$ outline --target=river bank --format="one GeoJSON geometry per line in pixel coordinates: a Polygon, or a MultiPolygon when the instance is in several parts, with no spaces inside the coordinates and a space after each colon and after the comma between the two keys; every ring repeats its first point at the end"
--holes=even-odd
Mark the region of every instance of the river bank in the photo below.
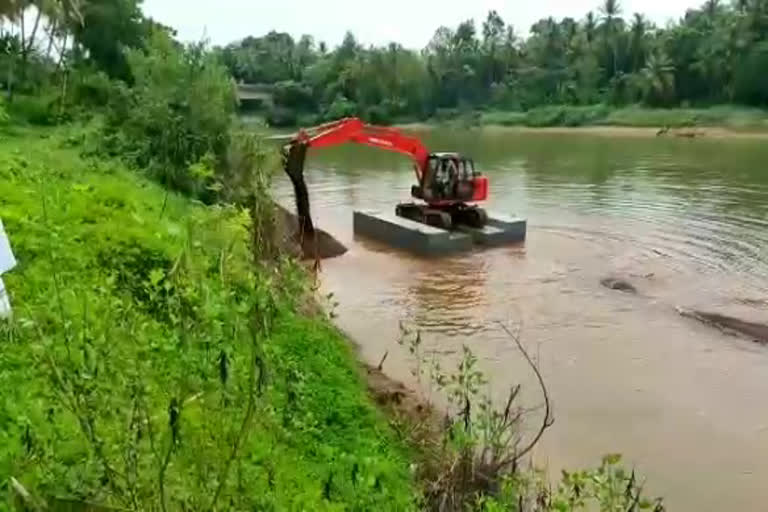
{"type": "MultiPolygon", "coordinates": [[[[768,139],[768,127],[765,131],[755,130],[739,130],[722,127],[708,127],[702,126],[691,128],[671,128],[660,133],[660,128],[649,127],[611,126],[603,125],[570,127],[566,126],[535,127],[519,126],[508,126],[497,124],[473,126],[472,129],[488,132],[530,134],[573,135],[589,135],[620,138],[650,138],[657,137],[691,139],[700,138],[727,139],[768,139]]],[[[396,125],[400,128],[407,130],[422,131],[446,126],[446,123],[426,123],[408,123],[396,125]]]]}
{"type": "Polygon", "coordinates": [[[301,312],[311,284],[299,267],[289,262],[253,269],[247,215],[229,206],[208,207],[167,190],[117,161],[86,155],[80,127],[40,128],[15,125],[0,137],[0,211],[20,265],[4,277],[16,312],[12,323],[1,323],[0,387],[5,391],[0,406],[0,475],[16,478],[33,496],[66,498],[134,509],[148,509],[165,500],[169,509],[207,509],[214,495],[233,508],[336,510],[340,506],[369,510],[410,510],[417,495],[407,451],[367,393],[365,381],[349,342],[321,315],[301,312]]]}
{"type": "Polygon", "coordinates": [[[623,137],[651,137],[660,136],[690,138],[703,137],[724,138],[728,137],[749,138],[768,138],[768,111],[735,106],[719,106],[697,109],[674,108],[670,109],[655,109],[640,107],[613,108],[602,105],[589,106],[554,106],[538,107],[524,112],[508,111],[470,111],[463,114],[457,111],[445,112],[427,121],[398,123],[401,128],[424,129],[429,127],[454,126],[462,128],[480,128],[488,130],[515,130],[521,132],[564,134],[583,134],[623,137]]]}

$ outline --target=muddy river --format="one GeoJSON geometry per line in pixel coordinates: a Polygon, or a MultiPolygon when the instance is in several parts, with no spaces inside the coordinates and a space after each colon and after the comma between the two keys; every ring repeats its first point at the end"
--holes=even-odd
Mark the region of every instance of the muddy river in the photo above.
{"type": "MultiPolygon", "coordinates": [[[[365,148],[345,147],[310,154],[307,169],[315,221],[350,247],[346,256],[323,262],[322,286],[338,300],[338,323],[360,343],[363,356],[375,364],[387,350],[386,372],[414,386],[407,350],[397,345],[399,321],[422,329],[426,347],[450,362],[465,343],[476,353],[497,397],[518,381],[529,390],[528,400],[535,401],[535,382],[515,346],[497,325],[499,321],[520,325],[523,343],[537,356],[555,405],[555,424],[536,451],[534,460],[557,476],[560,468],[596,465],[603,454],[619,452],[646,477],[648,494],[665,496],[669,510],[767,510],[768,501],[768,348],[728,335],[676,314],[676,306],[721,311],[768,322],[768,141],[731,139],[692,140],[575,134],[556,135],[502,131],[429,130],[420,133],[431,149],[460,151],[471,156],[492,181],[488,210],[526,216],[529,222],[526,244],[432,260],[420,259],[353,236],[352,211],[356,208],[392,209],[397,201],[407,199],[414,178],[407,159],[365,148]],[[610,274],[628,277],[640,291],[635,297],[601,287],[600,280],[610,274]]],[[[282,202],[290,203],[290,186],[281,176],[277,185],[282,202]]]]}

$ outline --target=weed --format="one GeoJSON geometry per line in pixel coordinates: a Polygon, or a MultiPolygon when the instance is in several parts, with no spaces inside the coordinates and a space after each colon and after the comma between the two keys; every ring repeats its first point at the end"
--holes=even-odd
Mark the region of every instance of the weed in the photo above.
{"type": "MultiPolygon", "coordinates": [[[[80,145],[66,143],[81,136],[70,127],[53,130],[27,127],[0,141],[0,207],[20,265],[4,278],[15,303],[15,320],[0,327],[3,349],[0,354],[0,475],[11,477],[33,497],[95,503],[133,510],[294,509],[329,510],[343,505],[362,510],[407,510],[413,508],[414,490],[405,452],[365,394],[355,359],[345,341],[321,317],[305,318],[296,313],[310,285],[305,271],[269,246],[271,223],[268,197],[256,195],[249,209],[223,205],[207,207],[166,190],[114,161],[79,155],[80,145]]],[[[250,185],[267,187],[268,175],[256,173],[250,185]]]]}
{"type": "Polygon", "coordinates": [[[529,440],[523,439],[523,424],[534,410],[520,405],[520,385],[512,386],[502,407],[493,402],[486,391],[486,378],[478,368],[478,359],[466,345],[455,369],[445,373],[436,358],[423,354],[421,334],[401,326],[400,344],[407,346],[414,359],[414,376],[430,375],[429,392],[434,388],[448,400],[445,415],[440,428],[434,428],[434,417],[422,421],[432,422],[433,428],[412,420],[411,428],[397,428],[417,449],[419,465],[417,475],[424,488],[424,509],[442,512],[473,510],[488,512],[496,511],[537,512],[591,510],[613,511],[664,510],[661,500],[650,501],[643,497],[643,489],[634,472],[628,473],[620,465],[620,455],[606,455],[598,469],[563,473],[563,478],[554,491],[542,473],[533,467],[525,468],[523,462],[554,422],[549,394],[539,369],[520,341],[519,331],[500,323],[501,328],[517,346],[537,379],[544,402],[539,428],[529,440]]]}

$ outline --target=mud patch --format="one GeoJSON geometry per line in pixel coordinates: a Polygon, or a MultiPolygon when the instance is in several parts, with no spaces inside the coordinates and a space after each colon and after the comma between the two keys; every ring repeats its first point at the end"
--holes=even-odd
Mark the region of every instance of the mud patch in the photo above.
{"type": "Polygon", "coordinates": [[[637,288],[632,284],[628,281],[624,279],[616,277],[608,277],[601,279],[600,284],[605,287],[609,289],[624,292],[624,293],[637,294],[637,288]]]}
{"type": "Polygon", "coordinates": [[[734,317],[717,313],[694,310],[689,310],[678,307],[677,310],[680,315],[689,318],[697,320],[705,324],[719,329],[725,333],[745,337],[763,345],[768,344],[768,325],[744,320],[734,317]]]}
{"type": "Polygon", "coordinates": [[[365,364],[366,379],[369,392],[379,406],[406,418],[420,422],[430,420],[434,414],[432,406],[427,403],[414,391],[408,388],[403,384],[390,378],[379,368],[371,365],[365,364]]]}
{"type": "Polygon", "coordinates": [[[282,249],[293,256],[305,259],[324,259],[337,257],[347,253],[347,247],[322,229],[314,228],[314,237],[306,236],[302,237],[297,216],[280,205],[275,204],[277,231],[280,237],[280,245],[282,249]]]}

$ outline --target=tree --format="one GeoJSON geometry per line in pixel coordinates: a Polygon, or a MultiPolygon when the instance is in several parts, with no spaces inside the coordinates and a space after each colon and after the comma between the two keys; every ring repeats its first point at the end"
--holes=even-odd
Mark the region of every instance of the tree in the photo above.
{"type": "Polygon", "coordinates": [[[156,26],[145,20],[141,11],[139,0],[89,0],[82,7],[82,23],[75,26],[73,31],[78,50],[76,54],[78,58],[92,62],[112,78],[130,81],[131,77],[129,68],[125,55],[125,49],[142,47],[149,33],[156,26]]]}
{"type": "Polygon", "coordinates": [[[644,68],[646,52],[646,34],[648,27],[648,23],[643,15],[635,12],[630,30],[631,34],[630,55],[632,69],[636,70],[644,68]]]}
{"type": "Polygon", "coordinates": [[[706,0],[704,7],[704,11],[709,18],[713,19],[720,13],[721,5],[721,0],[706,0]]]}
{"type": "Polygon", "coordinates": [[[490,86],[491,84],[496,83],[502,78],[504,63],[500,58],[500,50],[504,43],[505,29],[505,23],[495,10],[491,10],[488,14],[483,26],[483,49],[485,56],[485,69],[486,73],[485,80],[486,85],[490,86]]]}
{"type": "Polygon", "coordinates": [[[597,29],[597,21],[593,11],[587,13],[584,21],[583,26],[586,37],[587,42],[591,44],[594,40],[597,29]]]}
{"type": "Polygon", "coordinates": [[[643,102],[668,107],[685,101],[694,105],[736,100],[753,105],[763,104],[763,96],[757,92],[763,82],[755,73],[765,69],[761,43],[768,40],[768,0],[701,0],[702,6],[688,10],[683,18],[662,28],[655,27],[642,13],[635,13],[625,22],[619,0],[601,0],[602,4],[579,20],[546,17],[533,24],[527,37],[521,39],[496,11],[489,11],[478,28],[472,20],[438,28],[420,54],[395,45],[363,48],[352,33],[347,33],[341,45],[332,49],[314,43],[308,36],[295,43],[287,34],[271,33],[261,37],[247,38],[224,49],[221,55],[234,77],[279,85],[282,91],[321,118],[334,113],[356,113],[378,119],[416,115],[456,115],[460,110],[487,107],[526,109],[545,105],[643,102]]]}
{"type": "Polygon", "coordinates": [[[619,29],[623,22],[619,15],[621,11],[619,0],[605,0],[601,10],[603,17],[603,23],[602,27],[605,47],[609,50],[610,58],[610,68],[612,72],[611,76],[616,76],[618,69],[618,52],[617,41],[619,29]]]}
{"type": "Polygon", "coordinates": [[[674,67],[670,59],[664,53],[658,52],[648,56],[646,67],[643,70],[643,76],[645,80],[645,101],[652,105],[663,106],[667,106],[673,101],[675,85],[674,76],[674,67]]]}

